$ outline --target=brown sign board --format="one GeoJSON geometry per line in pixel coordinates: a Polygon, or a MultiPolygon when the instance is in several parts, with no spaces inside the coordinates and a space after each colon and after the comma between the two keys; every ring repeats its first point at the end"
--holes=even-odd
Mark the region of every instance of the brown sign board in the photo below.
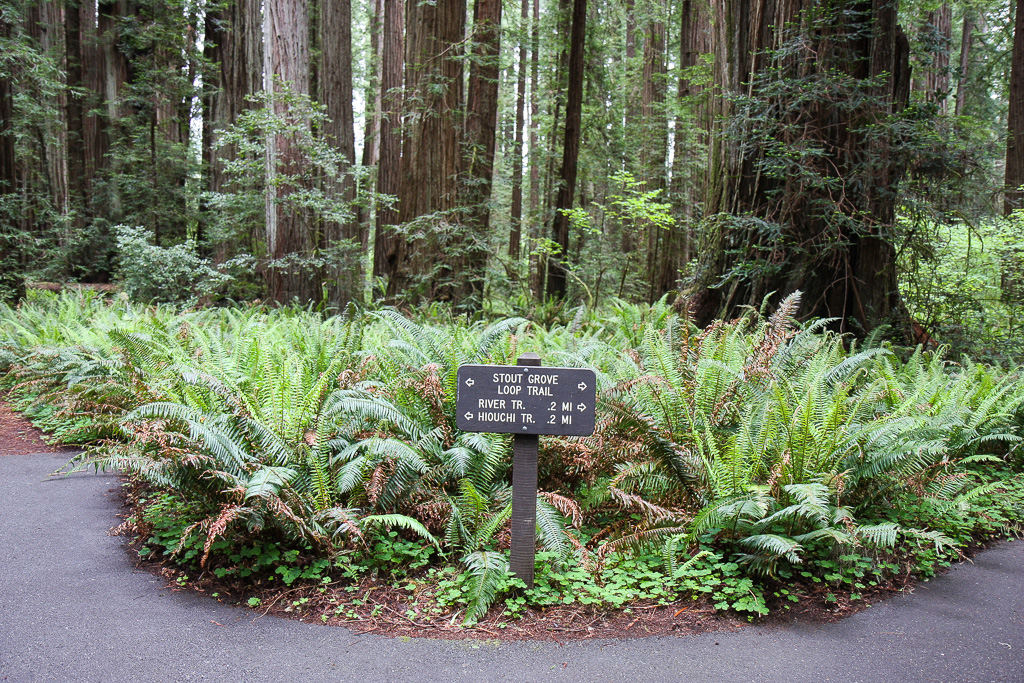
{"type": "Polygon", "coordinates": [[[596,374],[590,369],[529,366],[464,365],[459,367],[457,375],[458,386],[456,403],[457,427],[462,431],[504,433],[527,435],[564,435],[585,436],[593,433],[595,422],[596,374]]]}

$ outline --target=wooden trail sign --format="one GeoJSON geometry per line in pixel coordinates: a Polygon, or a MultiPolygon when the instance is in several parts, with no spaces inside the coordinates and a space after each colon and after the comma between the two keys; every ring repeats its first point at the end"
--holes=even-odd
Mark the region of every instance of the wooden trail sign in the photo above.
{"type": "Polygon", "coordinates": [[[594,370],[574,368],[548,368],[537,366],[507,366],[465,365],[458,368],[457,427],[464,431],[540,435],[590,435],[594,431],[596,387],[596,376],[594,370]]]}
{"type": "Polygon", "coordinates": [[[596,373],[591,369],[542,367],[538,354],[528,353],[519,357],[517,366],[471,365],[460,366],[457,375],[458,388],[456,401],[457,427],[464,431],[514,434],[513,445],[513,505],[511,521],[511,548],[510,567],[514,575],[533,588],[536,535],[536,514],[538,435],[589,435],[593,433],[595,423],[596,373]]]}

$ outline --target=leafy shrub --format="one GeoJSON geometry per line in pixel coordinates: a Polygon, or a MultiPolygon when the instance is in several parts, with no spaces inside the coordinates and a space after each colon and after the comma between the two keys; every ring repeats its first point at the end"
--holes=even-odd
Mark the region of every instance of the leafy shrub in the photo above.
{"type": "Polygon", "coordinates": [[[119,224],[116,228],[118,248],[121,254],[119,273],[125,291],[132,300],[143,302],[184,303],[195,303],[198,299],[209,296],[230,280],[228,276],[214,269],[208,261],[197,255],[194,242],[190,241],[168,247],[155,246],[151,243],[152,235],[150,231],[140,226],[132,227],[119,224]]]}

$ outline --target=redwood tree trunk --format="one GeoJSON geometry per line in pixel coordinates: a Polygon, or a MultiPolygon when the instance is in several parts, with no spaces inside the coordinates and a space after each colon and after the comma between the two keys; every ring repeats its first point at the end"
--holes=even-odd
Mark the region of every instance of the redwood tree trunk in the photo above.
{"type": "MultiPolygon", "coordinates": [[[[539,98],[538,94],[540,86],[539,56],[540,52],[539,29],[540,18],[539,7],[540,0],[533,0],[532,11],[533,22],[531,28],[531,67],[529,143],[530,193],[529,209],[532,244],[540,237],[540,211],[541,193],[540,172],[541,158],[539,142],[539,98]]],[[[529,268],[530,289],[538,299],[543,299],[543,290],[544,282],[541,276],[542,268],[540,252],[532,247],[529,268]]]]}
{"type": "MultiPolygon", "coordinates": [[[[883,126],[888,116],[904,106],[909,95],[908,42],[898,26],[896,5],[888,0],[847,1],[826,7],[810,0],[761,0],[751,3],[734,0],[716,0],[714,85],[729,93],[752,94],[764,104],[767,119],[738,121],[748,137],[723,136],[722,123],[716,127],[709,154],[708,215],[701,234],[700,267],[691,306],[698,323],[738,315],[744,305],[758,306],[770,292],[781,298],[798,289],[804,293],[803,315],[838,318],[837,328],[863,333],[887,322],[901,330],[905,313],[898,292],[892,236],[898,185],[904,169],[883,126]],[[765,163],[769,151],[758,142],[767,133],[788,145],[787,133],[795,129],[811,135],[818,154],[808,154],[798,165],[781,173],[765,163]],[[862,98],[858,108],[843,107],[838,99],[823,98],[813,107],[786,108],[804,94],[802,86],[792,85],[837,77],[862,98]],[[799,22],[802,41],[794,52],[770,64],[769,54],[784,37],[776,28],[799,22]],[[808,167],[826,182],[806,184],[808,167]],[[761,92],[761,83],[770,86],[771,95],[761,92]],[[790,84],[792,94],[776,86],[790,84]]],[[[735,116],[731,97],[715,98],[719,121],[735,116]]]]}
{"type": "MultiPolygon", "coordinates": [[[[666,8],[661,0],[649,0],[648,8],[652,15],[644,30],[640,131],[642,143],[640,153],[642,179],[644,191],[664,190],[666,185],[668,129],[665,107],[665,91],[667,70],[665,49],[666,45],[666,32],[663,17],[666,8]]],[[[645,226],[647,241],[648,300],[654,301],[676,288],[680,264],[680,244],[673,232],[647,222],[645,226]]]]}
{"type": "Polygon", "coordinates": [[[671,192],[675,209],[676,225],[674,237],[679,244],[679,266],[686,266],[693,256],[692,226],[699,213],[697,209],[703,200],[703,170],[698,171],[694,160],[703,156],[702,150],[706,145],[711,123],[707,115],[706,97],[701,97],[703,86],[691,79],[691,72],[698,64],[702,56],[711,50],[709,35],[711,24],[702,2],[685,0],[681,7],[679,54],[680,75],[677,86],[677,108],[680,114],[676,116],[671,192]]]}
{"type": "Polygon", "coordinates": [[[351,35],[352,18],[350,0],[321,1],[319,28],[320,32],[321,60],[319,72],[319,90],[321,102],[325,105],[328,119],[322,132],[336,148],[348,166],[340,183],[328,180],[328,191],[347,204],[349,219],[342,221],[327,221],[324,228],[326,246],[336,248],[340,259],[329,267],[326,274],[329,282],[328,294],[330,302],[336,307],[342,307],[350,301],[361,301],[364,275],[362,265],[362,231],[353,206],[355,198],[355,182],[349,170],[355,163],[351,35]]]}
{"type": "Polygon", "coordinates": [[[438,0],[434,3],[409,3],[406,7],[406,46],[405,99],[399,202],[399,222],[409,229],[398,241],[395,266],[388,283],[388,298],[409,301],[451,299],[457,290],[459,260],[465,255],[459,249],[464,246],[462,230],[453,211],[458,205],[459,174],[461,166],[461,149],[458,118],[463,98],[463,69],[458,49],[465,37],[466,0],[438,0]]]}
{"type": "MultiPolygon", "coordinates": [[[[523,180],[524,176],[523,157],[527,71],[527,37],[524,31],[521,37],[518,53],[516,105],[514,140],[512,151],[513,159],[512,193],[510,213],[510,230],[508,252],[510,258],[514,261],[519,259],[521,251],[523,217],[523,180]]],[[[529,0],[521,0],[521,27],[526,28],[529,17],[529,0]]]]}
{"type": "Polygon", "coordinates": [[[929,12],[926,19],[926,29],[931,33],[929,43],[936,47],[930,54],[931,62],[925,76],[925,95],[927,100],[935,103],[941,113],[946,113],[950,86],[949,60],[950,56],[949,50],[952,33],[952,10],[949,2],[945,2],[937,9],[929,12]]]}
{"type": "MultiPolygon", "coordinates": [[[[274,262],[267,269],[268,297],[280,303],[289,303],[294,297],[304,303],[320,296],[319,275],[303,263],[311,254],[314,243],[308,213],[288,200],[297,187],[295,179],[300,174],[302,166],[301,153],[294,139],[286,134],[270,134],[267,141],[266,239],[268,255],[274,262]]],[[[294,116],[280,97],[286,82],[295,94],[309,94],[309,68],[310,64],[308,10],[305,0],[267,0],[264,4],[263,24],[265,57],[264,64],[265,88],[271,100],[274,113],[302,126],[309,122],[294,121],[294,116]]]]}
{"type": "MultiPolygon", "coordinates": [[[[400,191],[401,177],[401,128],[404,39],[404,0],[383,0],[383,29],[381,59],[381,87],[379,161],[377,184],[377,192],[396,201],[400,191]]],[[[386,203],[378,206],[376,216],[373,276],[378,277],[391,277],[396,271],[399,255],[399,240],[392,227],[399,222],[399,211],[396,205],[386,203]]]]}
{"type": "Polygon", "coordinates": [[[549,258],[547,288],[547,296],[554,299],[564,299],[567,289],[567,270],[562,260],[568,257],[569,247],[569,218],[566,212],[572,208],[576,188],[577,168],[580,145],[587,7],[586,0],[573,0],[573,5],[568,66],[568,88],[563,156],[553,222],[552,239],[561,249],[562,254],[549,258]]]}
{"type": "Polygon", "coordinates": [[[75,0],[68,0],[65,5],[65,22],[64,27],[67,83],[69,90],[66,101],[67,135],[67,170],[70,205],[75,211],[74,229],[81,230],[84,225],[84,217],[89,201],[89,191],[86,183],[85,138],[82,100],[85,83],[83,71],[80,11],[79,2],[75,0]]]}
{"type": "Polygon", "coordinates": [[[1005,190],[1004,213],[1009,214],[1013,209],[1021,207],[1024,194],[1019,188],[1024,184],[1024,0],[1017,0],[1015,17],[1009,92],[1008,123],[1008,133],[1006,147],[1005,174],[1005,190]]]}
{"type": "Polygon", "coordinates": [[[479,306],[483,291],[490,223],[490,202],[494,165],[498,102],[500,36],[502,0],[476,0],[474,8],[473,47],[467,94],[464,152],[465,180],[462,189],[464,196],[460,203],[467,208],[463,252],[460,265],[465,268],[463,274],[453,289],[452,298],[471,307],[479,306]]]}
{"type": "MultiPolygon", "coordinates": [[[[14,96],[13,85],[10,78],[0,76],[0,301],[13,305],[25,295],[24,283],[21,273],[20,237],[17,233],[15,217],[18,183],[14,144],[14,112],[13,108],[14,96]]],[[[6,21],[0,15],[0,37],[8,39],[13,36],[14,26],[6,21]]]]}
{"type": "Polygon", "coordinates": [[[967,89],[966,85],[968,77],[971,50],[973,41],[974,21],[973,10],[965,6],[963,10],[963,18],[961,40],[961,46],[959,58],[959,69],[954,112],[955,116],[963,116],[967,89]]]}

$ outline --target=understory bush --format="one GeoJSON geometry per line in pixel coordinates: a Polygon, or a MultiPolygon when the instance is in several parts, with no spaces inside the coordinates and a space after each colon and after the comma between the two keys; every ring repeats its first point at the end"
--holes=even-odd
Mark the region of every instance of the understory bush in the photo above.
{"type": "Polygon", "coordinates": [[[578,309],[567,324],[540,328],[516,317],[491,323],[439,318],[412,320],[390,310],[324,318],[307,311],[256,307],[186,311],[77,294],[38,294],[20,309],[0,309],[0,370],[11,400],[59,439],[89,446],[68,468],[113,468],[147,485],[134,517],[147,553],[229,581],[267,585],[350,583],[366,580],[432,582],[436,609],[460,610],[464,624],[476,623],[496,603],[510,615],[567,603],[602,609],[705,599],[714,607],[756,617],[810,595],[857,598],[908,570],[928,576],[978,540],[1021,532],[1024,513],[1021,434],[1024,427],[1024,384],[1019,371],[867,342],[862,346],[826,331],[827,320],[801,327],[792,320],[800,300],[791,296],[771,316],[754,312],[739,320],[699,329],[663,302],[649,308],[620,303],[605,311],[578,309]],[[546,364],[594,367],[599,379],[598,427],[591,438],[542,438],[537,518],[539,548],[536,585],[527,591],[508,572],[511,505],[510,436],[460,432],[455,421],[455,376],[461,363],[512,364],[523,351],[542,352],[546,364]]]}

